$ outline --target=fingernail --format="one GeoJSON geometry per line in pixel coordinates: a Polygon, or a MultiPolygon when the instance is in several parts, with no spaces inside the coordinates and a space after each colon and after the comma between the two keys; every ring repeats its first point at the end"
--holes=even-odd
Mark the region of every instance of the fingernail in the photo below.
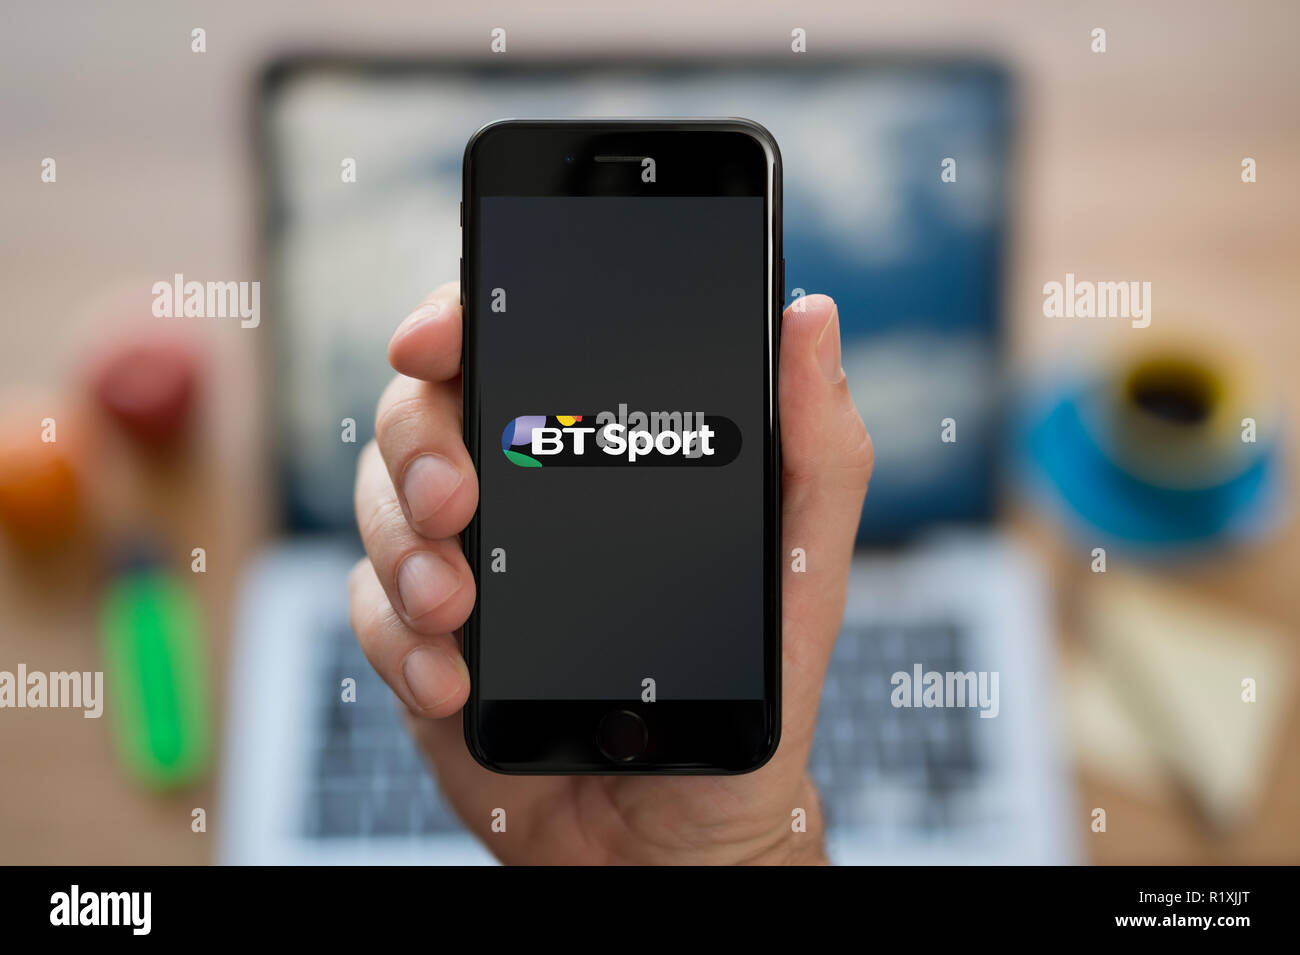
{"type": "Polygon", "coordinates": [[[404,319],[398,327],[394,334],[394,338],[407,333],[419,326],[439,316],[442,312],[445,306],[439,299],[422,305],[404,319]]]}
{"type": "Polygon", "coordinates": [[[816,347],[817,358],[826,380],[831,383],[838,383],[846,377],[841,362],[841,347],[837,305],[832,308],[831,314],[821,332],[816,347]]]}
{"type": "Polygon", "coordinates": [[[428,710],[438,707],[457,692],[459,681],[458,667],[445,650],[437,647],[419,646],[408,654],[403,665],[403,675],[411,695],[419,707],[428,710]]]}
{"type": "Polygon", "coordinates": [[[446,602],[462,586],[459,576],[450,564],[435,554],[427,551],[419,551],[406,558],[401,564],[397,573],[397,586],[405,614],[409,620],[417,620],[446,602]]]}
{"type": "Polygon", "coordinates": [[[420,522],[432,516],[451,495],[462,481],[463,475],[448,459],[438,454],[428,453],[418,456],[409,463],[403,476],[403,493],[411,521],[420,522]]]}

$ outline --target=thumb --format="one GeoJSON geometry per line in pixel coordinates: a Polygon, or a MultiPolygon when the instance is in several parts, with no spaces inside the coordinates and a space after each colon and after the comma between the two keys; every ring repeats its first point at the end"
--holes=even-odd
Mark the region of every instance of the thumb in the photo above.
{"type": "Polygon", "coordinates": [[[854,540],[873,463],[872,443],[850,394],[841,362],[839,318],[835,302],[826,295],[812,295],[796,301],[784,313],[781,329],[779,395],[782,442],[783,547],[783,752],[791,759],[805,760],[812,737],[825,669],[841,625],[854,540]]]}

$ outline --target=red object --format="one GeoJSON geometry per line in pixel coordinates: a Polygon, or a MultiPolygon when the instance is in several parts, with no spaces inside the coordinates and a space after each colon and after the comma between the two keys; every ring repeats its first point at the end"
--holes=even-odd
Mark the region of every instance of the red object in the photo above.
{"type": "Polygon", "coordinates": [[[197,388],[198,367],[194,352],[181,342],[131,343],[119,346],[102,360],[92,379],[92,391],[103,409],[135,438],[148,445],[157,446],[171,443],[188,423],[197,388]]]}

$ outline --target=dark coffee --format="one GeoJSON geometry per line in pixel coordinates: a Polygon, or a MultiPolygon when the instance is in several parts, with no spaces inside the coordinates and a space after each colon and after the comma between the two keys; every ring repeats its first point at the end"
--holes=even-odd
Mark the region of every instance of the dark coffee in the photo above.
{"type": "Polygon", "coordinates": [[[1167,423],[1185,425],[1200,425],[1209,417],[1213,408],[1217,389],[1209,375],[1199,368],[1183,365],[1150,365],[1135,370],[1129,382],[1129,399],[1142,411],[1167,423]]]}

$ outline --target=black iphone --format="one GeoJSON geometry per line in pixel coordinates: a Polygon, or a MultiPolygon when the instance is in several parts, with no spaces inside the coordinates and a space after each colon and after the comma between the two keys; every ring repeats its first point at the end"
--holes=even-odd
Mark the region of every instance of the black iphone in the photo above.
{"type": "Polygon", "coordinates": [[[473,688],[463,717],[467,747],[484,767],[509,774],[740,773],[758,768],[776,751],[780,725],[780,477],[776,371],[784,280],[781,241],[781,162],[776,142],[763,127],[744,119],[702,120],[505,120],[481,128],[466,146],[463,181],[464,431],[480,482],[479,509],[464,538],[479,597],[462,635],[473,688]]]}

